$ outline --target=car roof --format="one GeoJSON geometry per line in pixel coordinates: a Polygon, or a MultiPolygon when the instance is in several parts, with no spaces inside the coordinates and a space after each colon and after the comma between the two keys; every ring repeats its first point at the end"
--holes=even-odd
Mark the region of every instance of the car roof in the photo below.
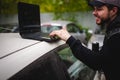
{"type": "MultiPolygon", "coordinates": [[[[18,34],[20,33],[0,33],[0,45],[1,43],[0,50],[0,59],[4,57],[17,52],[24,49],[32,46],[36,44],[42,44],[44,42],[44,44],[48,42],[46,42],[42,41],[43,42],[39,41],[30,39],[26,39],[20,38],[22,37],[18,34]]],[[[60,45],[55,45],[57,46],[53,46],[55,47],[59,46],[60,45]]],[[[49,47],[50,47],[54,45],[49,45],[49,47]]],[[[42,46],[44,47],[45,46],[46,48],[47,45],[42,46]]],[[[57,42],[53,43],[54,44],[57,44],[55,43],[57,42]]],[[[51,44],[52,44],[52,43],[48,43],[51,44]]],[[[49,48],[48,49],[49,51],[49,48]]]]}
{"type": "Polygon", "coordinates": [[[8,55],[16,52],[23,49],[31,46],[35,44],[39,43],[39,41],[32,40],[22,39],[21,38],[19,34],[15,33],[0,33],[0,45],[1,43],[0,52],[0,58],[1,58],[8,55]]]}
{"type": "Polygon", "coordinates": [[[28,65],[37,59],[41,57],[47,53],[54,49],[62,46],[64,47],[65,42],[60,40],[60,41],[54,43],[50,43],[42,41],[39,41],[27,39],[22,39],[18,33],[0,33],[0,45],[1,43],[0,50],[0,72],[1,70],[0,75],[0,80],[5,80],[7,79],[21,70],[26,66],[28,65]]]}
{"type": "Polygon", "coordinates": [[[54,25],[57,26],[55,25],[60,26],[65,26],[70,23],[74,23],[71,21],[59,20],[54,20],[50,21],[41,23],[41,25],[47,25],[45,24],[50,25],[54,25]]]}

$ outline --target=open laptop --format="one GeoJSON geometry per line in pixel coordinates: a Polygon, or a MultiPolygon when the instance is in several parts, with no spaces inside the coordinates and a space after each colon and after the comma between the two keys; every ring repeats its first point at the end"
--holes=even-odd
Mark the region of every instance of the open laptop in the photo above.
{"type": "Polygon", "coordinates": [[[41,41],[52,42],[57,41],[60,39],[57,37],[50,38],[49,36],[49,33],[42,33],[41,30],[40,14],[40,13],[39,9],[40,11],[39,5],[32,4],[21,2],[19,2],[18,5],[18,18],[19,28],[19,32],[22,38],[29,39],[37,40],[41,41]]]}

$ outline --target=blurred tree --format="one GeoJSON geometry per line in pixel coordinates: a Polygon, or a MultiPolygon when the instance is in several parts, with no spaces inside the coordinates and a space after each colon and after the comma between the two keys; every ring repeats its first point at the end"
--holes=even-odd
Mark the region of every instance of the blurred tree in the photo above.
{"type": "Polygon", "coordinates": [[[82,11],[80,12],[87,11],[91,10],[91,9],[88,4],[89,1],[87,0],[54,0],[53,7],[54,5],[53,9],[54,9],[55,18],[53,19],[66,19],[63,15],[62,17],[63,14],[61,13],[66,13],[67,11],[67,19],[73,21],[75,21],[75,13],[73,12],[78,12],[82,11]]]}
{"type": "Polygon", "coordinates": [[[61,13],[64,12],[72,12],[81,11],[85,11],[90,10],[90,8],[87,3],[89,0],[0,0],[0,14],[13,14],[17,13],[17,2],[21,1],[24,2],[35,4],[41,5],[40,6],[40,7],[41,10],[39,11],[44,12],[55,12],[55,14],[61,13]]]}
{"type": "Polygon", "coordinates": [[[15,10],[16,6],[17,5],[15,5],[17,0],[0,0],[0,14],[15,13],[16,12],[16,8],[15,10]]]}

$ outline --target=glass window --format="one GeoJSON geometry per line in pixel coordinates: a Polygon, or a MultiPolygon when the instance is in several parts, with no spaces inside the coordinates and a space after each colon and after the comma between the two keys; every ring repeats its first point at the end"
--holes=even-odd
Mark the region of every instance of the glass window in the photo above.
{"type": "Polygon", "coordinates": [[[73,55],[71,50],[70,47],[65,47],[67,48],[64,48],[58,51],[57,54],[59,54],[60,57],[63,61],[67,67],[67,68],[69,75],[70,76],[72,80],[93,80],[93,79],[95,72],[83,63],[81,61],[74,57],[74,55],[73,55]]]}
{"type": "Polygon", "coordinates": [[[68,47],[66,48],[65,48],[57,52],[58,55],[59,53],[59,55],[65,64],[66,64],[67,68],[68,68],[77,60],[72,53],[71,49],[68,47]]]}
{"type": "Polygon", "coordinates": [[[53,31],[54,30],[58,30],[62,28],[62,26],[56,26],[48,25],[45,25],[41,26],[41,31],[44,33],[49,33],[53,31]]]}

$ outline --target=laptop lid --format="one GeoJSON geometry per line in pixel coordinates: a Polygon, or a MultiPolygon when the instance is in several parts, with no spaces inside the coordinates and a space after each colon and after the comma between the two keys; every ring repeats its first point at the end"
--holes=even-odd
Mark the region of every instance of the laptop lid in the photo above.
{"type": "Polygon", "coordinates": [[[21,2],[19,2],[18,5],[18,20],[19,26],[20,34],[24,33],[37,32],[41,31],[40,22],[40,10],[39,5],[32,4],[21,2]]]}
{"type": "Polygon", "coordinates": [[[21,2],[19,2],[18,5],[18,16],[19,28],[19,32],[22,38],[31,39],[42,41],[53,42],[59,40],[59,39],[55,37],[51,38],[53,39],[49,38],[49,33],[45,33],[47,34],[41,32],[41,28],[40,15],[40,10],[39,5],[32,4],[21,2]]]}

